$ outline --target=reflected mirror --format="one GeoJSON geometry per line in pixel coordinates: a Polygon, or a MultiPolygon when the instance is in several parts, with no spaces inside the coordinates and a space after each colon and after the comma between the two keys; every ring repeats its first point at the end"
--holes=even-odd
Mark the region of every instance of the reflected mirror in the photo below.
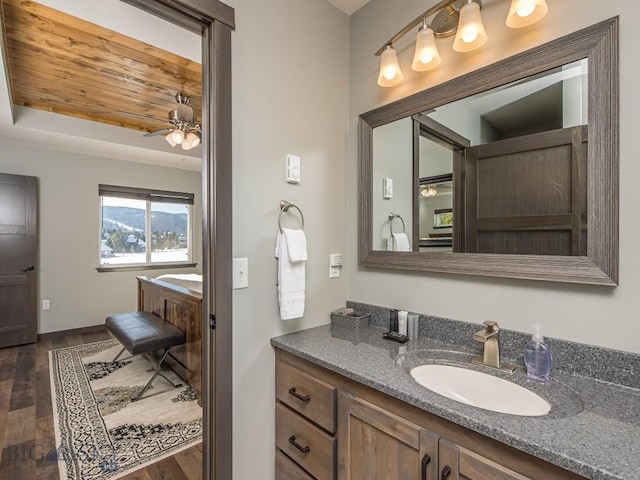
{"type": "Polygon", "coordinates": [[[432,252],[500,253],[550,255],[586,255],[586,183],[588,59],[578,61],[483,92],[374,128],[373,133],[373,185],[395,184],[397,189],[374,199],[373,220],[381,222],[381,228],[374,229],[373,249],[397,250],[399,245],[409,245],[408,251],[432,252]]]}
{"type": "Polygon", "coordinates": [[[359,264],[367,266],[611,285],[617,285],[618,251],[618,115],[617,17],[372,111],[360,116],[359,239],[359,264]]]}

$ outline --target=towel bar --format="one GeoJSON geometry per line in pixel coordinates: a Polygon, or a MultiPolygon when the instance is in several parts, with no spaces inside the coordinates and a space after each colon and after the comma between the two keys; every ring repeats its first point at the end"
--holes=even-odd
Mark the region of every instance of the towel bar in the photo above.
{"type": "Polygon", "coordinates": [[[404,220],[403,219],[399,214],[390,212],[388,215],[389,222],[390,234],[393,235],[393,222],[396,218],[400,220],[402,223],[402,233],[404,233],[406,229],[404,220]]]}
{"type": "Polygon", "coordinates": [[[279,231],[282,233],[281,219],[283,212],[287,212],[291,208],[295,208],[299,212],[301,220],[301,224],[300,228],[304,231],[304,217],[302,212],[300,208],[296,205],[292,203],[285,200],[281,200],[280,205],[280,211],[278,217],[278,223],[279,231]]]}

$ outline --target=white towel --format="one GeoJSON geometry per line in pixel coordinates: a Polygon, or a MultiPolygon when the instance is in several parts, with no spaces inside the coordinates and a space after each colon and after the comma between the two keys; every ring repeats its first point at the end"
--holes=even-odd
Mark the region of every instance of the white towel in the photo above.
{"type": "Polygon", "coordinates": [[[388,241],[390,246],[389,250],[394,251],[411,251],[411,249],[408,237],[405,233],[393,233],[388,241]]]}
{"type": "Polygon", "coordinates": [[[308,260],[307,259],[307,252],[306,237],[304,231],[300,229],[293,229],[283,228],[282,230],[286,240],[289,257],[289,261],[294,263],[308,260]]]}
{"type": "MultiPolygon", "coordinates": [[[[301,318],[304,314],[305,292],[305,260],[294,262],[290,261],[288,239],[291,235],[279,233],[277,239],[275,250],[275,256],[278,261],[278,298],[281,320],[287,320],[297,318],[301,318]]],[[[301,250],[304,249],[304,257],[306,261],[306,241],[303,233],[302,237],[294,235],[296,237],[291,246],[296,259],[301,257],[301,250]],[[297,242],[303,240],[303,246],[297,242]]]]}

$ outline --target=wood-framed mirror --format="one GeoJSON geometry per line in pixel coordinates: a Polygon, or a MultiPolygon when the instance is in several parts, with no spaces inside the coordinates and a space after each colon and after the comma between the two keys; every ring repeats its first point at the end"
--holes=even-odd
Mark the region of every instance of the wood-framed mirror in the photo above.
{"type": "MultiPolygon", "coordinates": [[[[618,282],[619,137],[618,18],[615,17],[410,96],[360,115],[359,120],[358,247],[359,265],[369,267],[580,283],[615,286],[618,282]],[[453,238],[453,250],[430,252],[420,251],[417,241],[419,235],[411,230],[409,251],[387,251],[378,244],[381,231],[392,229],[383,221],[392,221],[392,211],[384,212],[385,218],[379,221],[380,198],[389,195],[377,186],[380,174],[374,172],[374,129],[404,120],[413,121],[413,139],[407,149],[415,151],[420,128],[415,120],[427,112],[468,97],[564,67],[575,62],[584,64],[587,109],[586,124],[573,129],[573,138],[569,135],[569,147],[588,141],[582,168],[582,193],[574,180],[573,187],[574,204],[580,203],[581,195],[583,206],[573,213],[573,227],[582,241],[573,239],[574,250],[537,253],[496,253],[482,248],[467,228],[463,238],[453,238]],[[475,250],[465,250],[460,246],[466,242],[475,246],[475,250]],[[374,204],[377,216],[374,222],[374,204]]],[[[463,210],[466,219],[477,206],[468,199],[477,189],[455,189],[470,173],[470,168],[461,176],[468,155],[455,154],[453,164],[459,166],[452,168],[454,201],[466,205],[463,210]]],[[[413,152],[411,183],[408,187],[412,197],[413,211],[407,223],[418,229],[417,198],[434,176],[418,174],[419,162],[413,152]]],[[[461,219],[454,212],[453,231],[464,232],[461,219]]],[[[555,225],[545,227],[539,224],[527,230],[561,229],[555,225]]],[[[450,215],[441,216],[444,209],[440,208],[438,221],[451,221],[450,215]]],[[[496,225],[494,231],[504,228],[496,225]]]]}

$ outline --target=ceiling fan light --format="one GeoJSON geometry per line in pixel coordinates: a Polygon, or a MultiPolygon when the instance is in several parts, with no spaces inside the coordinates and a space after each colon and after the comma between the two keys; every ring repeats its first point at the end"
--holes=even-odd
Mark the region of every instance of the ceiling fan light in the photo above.
{"type": "Polygon", "coordinates": [[[173,140],[173,133],[175,132],[171,132],[165,136],[166,141],[173,147],[175,147],[177,144],[178,143],[173,140]]]}
{"type": "Polygon", "coordinates": [[[511,28],[520,28],[528,26],[542,19],[548,13],[548,7],[545,0],[512,0],[506,22],[506,25],[511,28]]]}
{"type": "Polygon", "coordinates": [[[192,132],[188,133],[183,142],[183,149],[185,143],[188,143],[189,147],[189,149],[193,148],[199,145],[200,143],[200,138],[196,133],[192,132]]]}
{"type": "Polygon", "coordinates": [[[174,141],[176,145],[182,143],[185,137],[184,133],[181,129],[177,129],[170,133],[170,134],[173,141],[174,141]]]}
{"type": "Polygon", "coordinates": [[[462,7],[459,13],[459,19],[458,28],[453,45],[453,49],[458,52],[468,52],[476,49],[482,46],[487,40],[487,35],[484,28],[480,12],[480,5],[474,1],[471,0],[462,7]]]}

